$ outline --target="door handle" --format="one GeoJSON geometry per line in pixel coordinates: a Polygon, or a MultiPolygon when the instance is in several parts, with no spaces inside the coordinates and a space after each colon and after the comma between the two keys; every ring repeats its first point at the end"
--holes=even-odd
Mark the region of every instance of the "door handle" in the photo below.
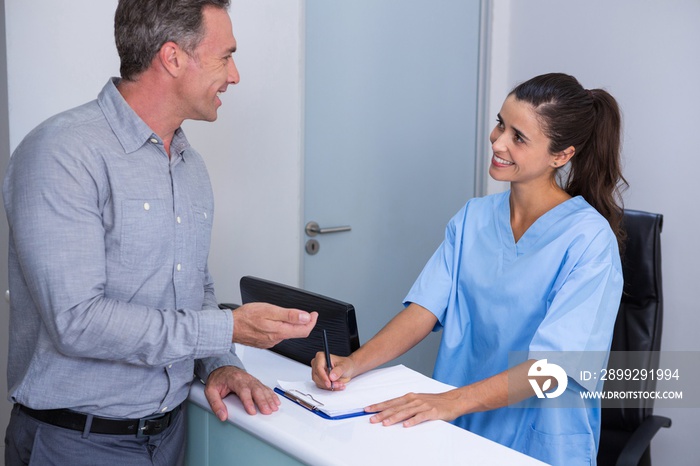
{"type": "Polygon", "coordinates": [[[318,234],[323,234],[343,232],[351,230],[351,226],[339,226],[335,227],[321,228],[315,221],[311,221],[306,224],[305,229],[306,234],[312,237],[318,234]]]}

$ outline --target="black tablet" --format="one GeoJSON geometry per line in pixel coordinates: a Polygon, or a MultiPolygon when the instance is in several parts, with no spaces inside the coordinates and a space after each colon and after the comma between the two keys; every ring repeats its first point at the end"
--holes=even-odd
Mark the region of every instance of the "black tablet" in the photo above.
{"type": "Polygon", "coordinates": [[[323,351],[323,329],[327,331],[330,353],[341,356],[347,356],[360,347],[356,317],[354,307],[350,304],[294,287],[250,276],[246,276],[240,279],[241,298],[244,304],[255,302],[264,302],[287,308],[295,308],[311,312],[318,312],[319,316],[316,325],[307,338],[285,340],[271,348],[272,351],[300,362],[309,365],[318,351],[323,351]]]}

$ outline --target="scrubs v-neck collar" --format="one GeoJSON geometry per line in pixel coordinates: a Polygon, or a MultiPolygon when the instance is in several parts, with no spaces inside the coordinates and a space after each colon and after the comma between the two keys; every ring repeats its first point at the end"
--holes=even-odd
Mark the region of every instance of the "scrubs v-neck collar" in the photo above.
{"type": "Polygon", "coordinates": [[[580,195],[567,200],[551,209],[541,216],[528,228],[516,243],[510,221],[510,191],[507,191],[501,200],[501,206],[497,211],[499,215],[498,221],[505,250],[505,256],[514,259],[528,252],[539,240],[546,231],[555,223],[569,213],[580,208],[580,203],[584,200],[580,195]]]}

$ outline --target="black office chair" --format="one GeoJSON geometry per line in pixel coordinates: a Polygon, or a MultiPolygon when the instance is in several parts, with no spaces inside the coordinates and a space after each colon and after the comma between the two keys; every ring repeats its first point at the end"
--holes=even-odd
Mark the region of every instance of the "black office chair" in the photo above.
{"type": "MultiPolygon", "coordinates": [[[[660,237],[663,220],[663,215],[631,210],[624,210],[623,225],[627,234],[626,247],[622,258],[624,281],[624,289],[613,335],[612,352],[624,352],[638,364],[641,356],[648,369],[658,367],[658,353],[661,343],[663,312],[660,237]]],[[[607,399],[602,408],[602,424],[598,462],[599,466],[651,466],[651,460],[649,444],[660,427],[670,427],[671,419],[653,414],[653,402],[641,403],[636,399],[634,403],[619,401],[613,407],[607,399]]],[[[655,380],[635,381],[631,387],[630,381],[618,382],[607,380],[603,390],[630,389],[648,391],[655,390],[655,380]]]]}

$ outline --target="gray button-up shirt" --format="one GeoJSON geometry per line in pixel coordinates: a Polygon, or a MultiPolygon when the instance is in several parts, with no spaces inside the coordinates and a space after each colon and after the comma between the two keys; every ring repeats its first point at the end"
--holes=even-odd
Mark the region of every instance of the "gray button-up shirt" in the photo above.
{"type": "Polygon", "coordinates": [[[170,410],[186,399],[197,359],[200,378],[218,366],[241,365],[232,348],[233,319],[230,311],[219,310],[207,266],[213,213],[213,195],[203,158],[190,147],[181,129],[175,133],[168,158],[161,139],[133,112],[116,88],[117,78],[108,81],[96,100],[51,118],[28,134],[12,155],[2,191],[9,225],[10,334],[8,376],[10,400],[37,409],[67,408],[100,416],[134,418],[170,410]]]}

